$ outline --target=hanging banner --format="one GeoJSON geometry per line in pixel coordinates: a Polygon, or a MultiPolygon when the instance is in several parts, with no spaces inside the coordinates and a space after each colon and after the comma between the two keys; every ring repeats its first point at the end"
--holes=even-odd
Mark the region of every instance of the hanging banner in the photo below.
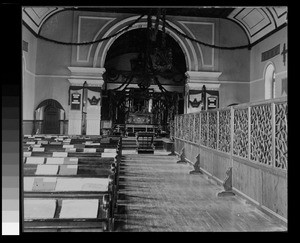
{"type": "Polygon", "coordinates": [[[203,101],[202,103],[203,98],[203,94],[202,93],[196,94],[191,94],[190,92],[189,97],[189,106],[191,106],[193,108],[198,108],[199,106],[202,107],[203,105],[203,101]]]}

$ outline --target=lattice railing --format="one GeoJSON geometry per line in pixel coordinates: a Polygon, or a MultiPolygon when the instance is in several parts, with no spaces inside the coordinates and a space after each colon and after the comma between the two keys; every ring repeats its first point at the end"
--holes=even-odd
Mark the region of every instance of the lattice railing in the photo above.
{"type": "Polygon", "coordinates": [[[189,116],[188,114],[184,116],[183,119],[184,123],[183,124],[183,128],[182,130],[184,131],[184,135],[183,136],[184,140],[189,141],[189,135],[190,137],[189,129],[190,131],[189,120],[189,116]]]}
{"type": "Polygon", "coordinates": [[[272,161],[272,121],[271,104],[266,104],[262,105],[259,105],[251,107],[250,124],[250,159],[266,165],[271,165],[272,161]]]}
{"type": "Polygon", "coordinates": [[[175,138],[182,139],[203,146],[246,159],[252,162],[280,169],[286,170],[288,165],[287,130],[287,98],[281,98],[262,102],[248,103],[226,108],[207,111],[203,111],[196,113],[177,115],[175,119],[174,128],[175,138]]]}
{"type": "Polygon", "coordinates": [[[208,114],[208,147],[215,149],[217,149],[217,114],[218,116],[217,111],[210,111],[208,114]]]}
{"type": "Polygon", "coordinates": [[[201,126],[200,130],[201,128],[200,135],[200,144],[206,146],[207,146],[208,142],[208,112],[205,111],[201,113],[201,126]]]}
{"type": "Polygon", "coordinates": [[[274,165],[276,168],[287,169],[287,103],[275,103],[275,165],[274,165]]]}
{"type": "Polygon", "coordinates": [[[230,109],[221,110],[217,113],[219,113],[218,132],[218,150],[222,151],[223,152],[230,153],[231,145],[230,146],[231,140],[231,122],[230,124],[231,118],[231,114],[230,109]]]}
{"type": "Polygon", "coordinates": [[[239,109],[234,109],[234,129],[233,150],[233,154],[244,158],[248,158],[249,145],[248,122],[248,108],[243,108],[239,109]]]}
{"type": "Polygon", "coordinates": [[[190,126],[189,133],[189,140],[187,141],[193,142],[194,140],[194,133],[195,129],[194,120],[194,114],[189,114],[189,128],[190,126]]]}
{"type": "Polygon", "coordinates": [[[197,144],[201,143],[200,142],[200,115],[202,114],[198,113],[195,113],[194,116],[194,123],[195,121],[194,125],[195,123],[194,128],[194,138],[193,142],[197,144]]]}

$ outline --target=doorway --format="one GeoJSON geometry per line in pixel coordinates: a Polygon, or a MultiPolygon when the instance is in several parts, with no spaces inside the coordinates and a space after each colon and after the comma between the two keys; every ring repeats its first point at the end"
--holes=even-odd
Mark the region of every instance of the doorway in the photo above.
{"type": "Polygon", "coordinates": [[[46,134],[59,134],[60,132],[59,117],[60,119],[60,110],[54,106],[50,105],[49,105],[45,107],[44,114],[44,129],[43,133],[46,134]]]}
{"type": "Polygon", "coordinates": [[[47,99],[43,101],[42,101],[37,107],[34,112],[34,122],[33,133],[36,134],[42,134],[40,133],[49,134],[64,134],[65,132],[65,111],[59,102],[55,100],[51,99],[47,99]]]}

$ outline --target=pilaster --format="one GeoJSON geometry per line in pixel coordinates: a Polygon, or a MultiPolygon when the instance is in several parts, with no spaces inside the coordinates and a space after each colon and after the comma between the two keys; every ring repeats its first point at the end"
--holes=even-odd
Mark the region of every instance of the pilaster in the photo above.
{"type": "Polygon", "coordinates": [[[81,135],[83,130],[81,125],[86,124],[86,135],[100,135],[101,113],[101,103],[102,93],[94,89],[97,88],[101,89],[104,83],[103,76],[105,69],[103,68],[76,67],[75,67],[68,67],[71,72],[71,77],[73,78],[68,79],[71,87],[76,90],[70,90],[70,100],[73,93],[78,93],[81,95],[80,100],[80,108],[77,110],[71,109],[71,100],[69,107],[69,129],[68,127],[69,134],[76,135],[81,135]],[[86,98],[83,92],[83,86],[86,81],[86,90],[87,88],[86,98]],[[86,122],[84,122],[83,117],[83,113],[87,114],[85,115],[86,122]]]}
{"type": "Polygon", "coordinates": [[[187,78],[185,88],[185,113],[191,113],[200,111],[208,108],[207,103],[206,96],[204,90],[209,92],[214,91],[219,91],[220,83],[218,79],[222,72],[202,72],[188,71],[185,73],[187,78]]]}

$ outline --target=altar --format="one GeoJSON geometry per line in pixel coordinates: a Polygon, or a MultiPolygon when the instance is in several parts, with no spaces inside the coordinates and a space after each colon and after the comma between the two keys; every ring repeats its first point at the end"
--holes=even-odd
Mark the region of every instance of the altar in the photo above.
{"type": "Polygon", "coordinates": [[[125,125],[125,129],[128,136],[136,136],[134,135],[138,132],[141,132],[156,133],[157,129],[157,126],[153,124],[153,114],[148,112],[136,111],[138,112],[130,112],[128,115],[125,125]]]}

